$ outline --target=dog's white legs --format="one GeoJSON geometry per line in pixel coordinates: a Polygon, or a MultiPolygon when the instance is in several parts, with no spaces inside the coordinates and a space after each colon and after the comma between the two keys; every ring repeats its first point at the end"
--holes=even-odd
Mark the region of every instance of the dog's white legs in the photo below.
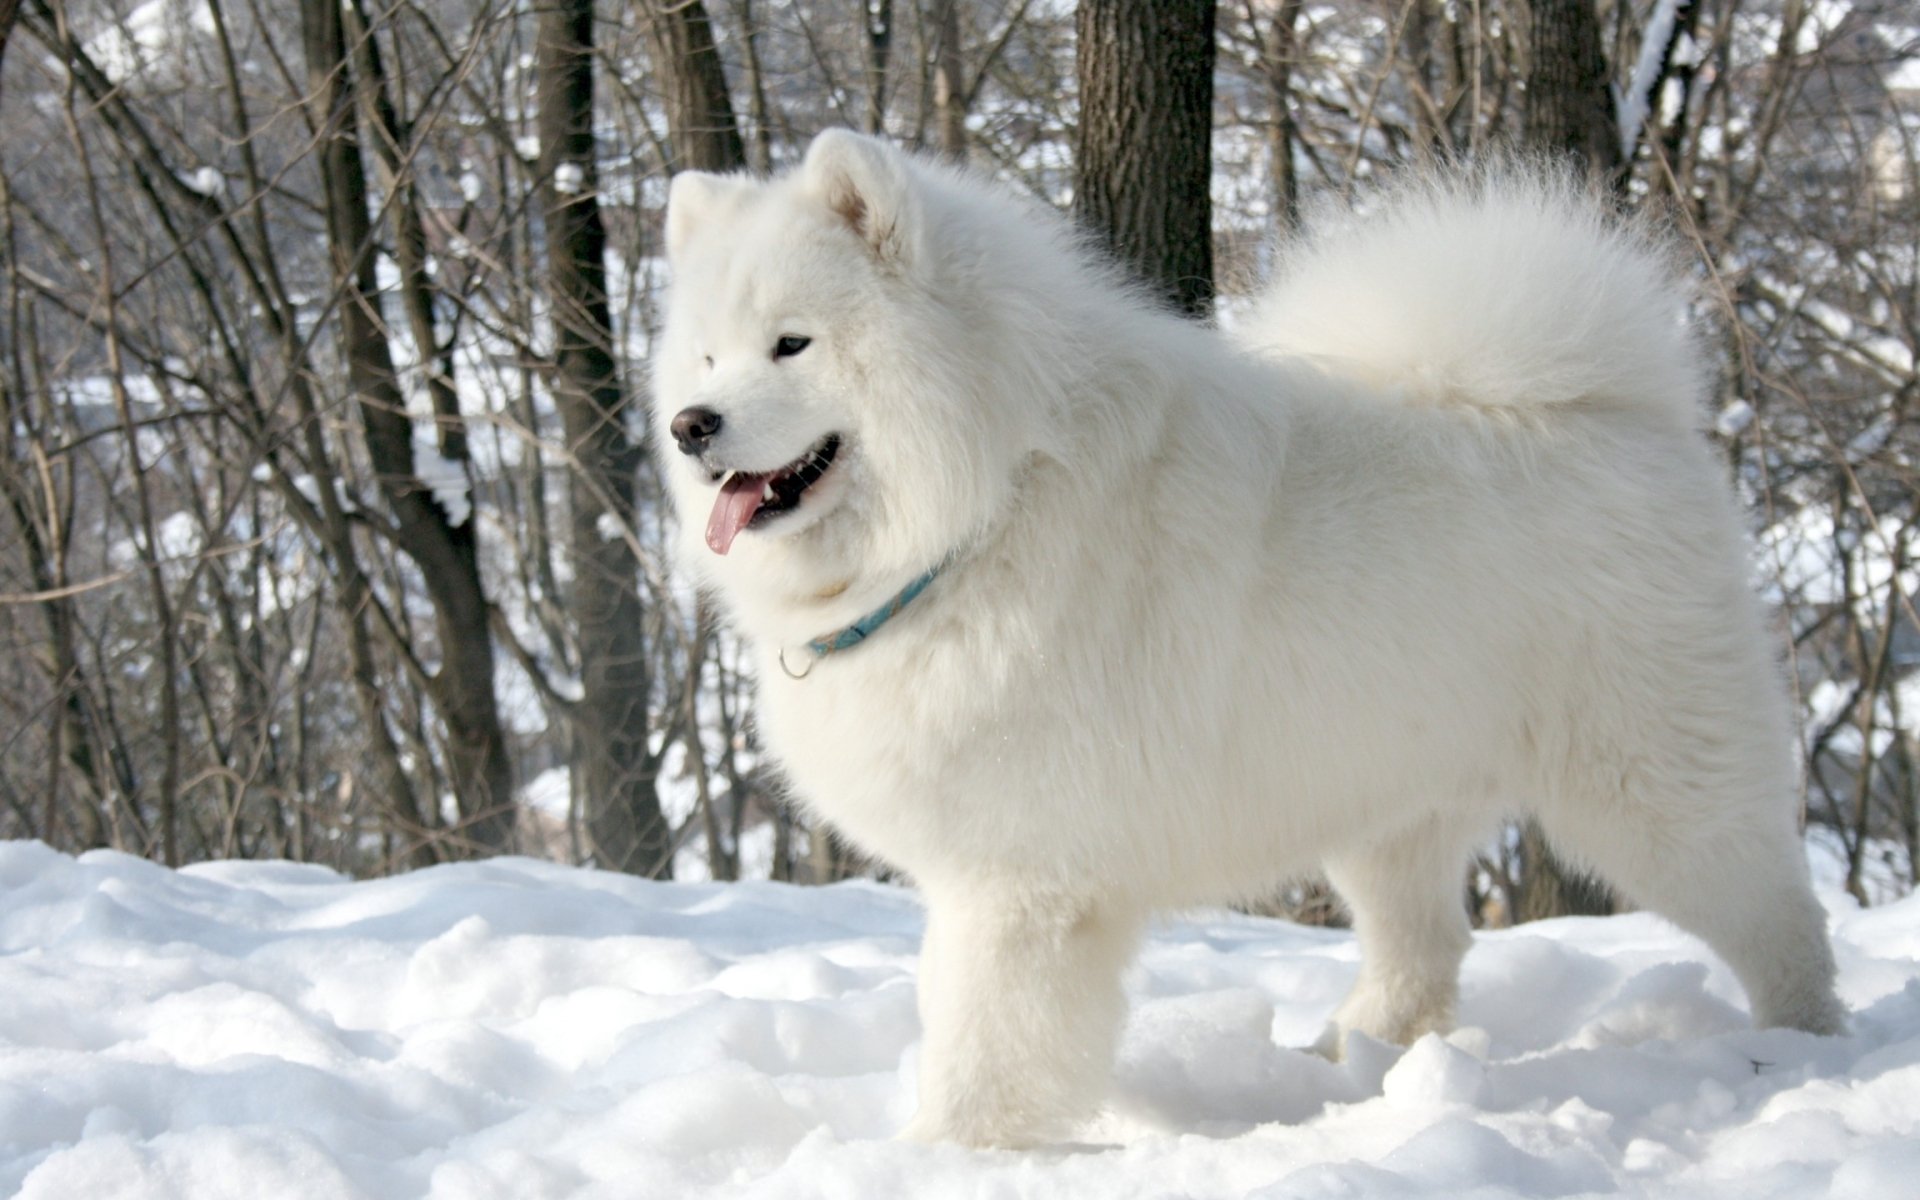
{"type": "Polygon", "coordinates": [[[1078,899],[1011,895],[1002,883],[933,890],[918,982],[924,1038],[920,1060],[920,1110],[903,1137],[1000,1146],[1030,1144],[1056,1134],[1097,1107],[1105,1087],[1124,1010],[1120,973],[1133,952],[1142,921],[1131,913],[1109,913],[1078,899]]]}
{"type": "Polygon", "coordinates": [[[1471,837],[1465,830],[1434,820],[1380,843],[1338,857],[1327,864],[1328,876],[1352,912],[1363,960],[1359,978],[1314,1049],[1333,1059],[1341,1057],[1347,1033],[1357,1031],[1386,1042],[1407,1044],[1425,1033],[1451,1029],[1458,989],[1458,970],[1472,937],[1464,903],[1464,866],[1471,837]]]}
{"type": "Polygon", "coordinates": [[[1824,912],[1811,892],[1802,844],[1784,805],[1757,806],[1680,791],[1654,804],[1570,805],[1564,811],[1541,814],[1549,835],[1633,899],[1702,939],[1732,968],[1747,993],[1756,1027],[1784,1026],[1827,1035],[1844,1031],[1844,1011],[1833,990],[1835,967],[1826,932],[1824,912]]]}

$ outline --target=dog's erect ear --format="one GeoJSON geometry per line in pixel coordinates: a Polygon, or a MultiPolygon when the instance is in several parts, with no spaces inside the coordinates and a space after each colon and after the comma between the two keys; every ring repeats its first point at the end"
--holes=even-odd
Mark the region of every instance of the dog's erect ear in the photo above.
{"type": "Polygon", "coordinates": [[[807,151],[801,176],[808,190],[860,235],[881,261],[900,262],[911,258],[920,218],[916,193],[903,153],[884,142],[843,129],[828,129],[815,137],[807,151]]]}
{"type": "Polygon", "coordinates": [[[671,179],[665,223],[666,245],[669,261],[677,261],[683,257],[692,238],[700,231],[730,218],[756,183],[746,178],[695,171],[682,171],[671,179]]]}

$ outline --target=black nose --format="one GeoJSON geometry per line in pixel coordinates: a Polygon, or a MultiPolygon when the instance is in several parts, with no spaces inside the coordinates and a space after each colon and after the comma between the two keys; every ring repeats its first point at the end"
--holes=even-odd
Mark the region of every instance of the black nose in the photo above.
{"type": "Polygon", "coordinates": [[[680,450],[689,455],[699,454],[722,427],[723,419],[719,412],[703,406],[695,406],[684,409],[674,416],[670,424],[672,434],[680,450]]]}

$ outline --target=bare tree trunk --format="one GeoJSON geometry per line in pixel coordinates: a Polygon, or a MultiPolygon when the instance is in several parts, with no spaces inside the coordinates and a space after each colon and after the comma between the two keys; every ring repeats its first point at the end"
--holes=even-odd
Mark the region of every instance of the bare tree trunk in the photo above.
{"type": "MultiPolygon", "coordinates": [[[[1852,779],[1853,792],[1845,837],[1848,853],[1845,887],[1863,908],[1872,903],[1865,876],[1868,857],[1878,829],[1875,819],[1876,777],[1884,767],[1878,747],[1881,738],[1880,711],[1885,684],[1891,671],[1896,619],[1892,612],[1877,633],[1860,622],[1850,626],[1847,641],[1860,687],[1852,715],[1859,749],[1852,779]]],[[[1843,551],[1839,556],[1843,573],[1844,595],[1865,595],[1871,586],[1860,579],[1855,557],[1843,551]]],[[[1898,746],[1901,732],[1895,727],[1889,746],[1898,746]]],[[[1835,522],[1835,532],[1848,528],[1844,518],[1835,522]]]]}
{"type": "MultiPolygon", "coordinates": [[[[1666,76],[1677,84],[1677,101],[1673,104],[1671,120],[1656,132],[1663,157],[1677,177],[1685,177],[1680,166],[1684,147],[1691,143],[1689,120],[1694,107],[1695,87],[1700,75],[1701,62],[1696,54],[1679,63],[1675,61],[1675,51],[1682,37],[1693,43],[1698,37],[1703,5],[1694,0],[1685,0],[1666,48],[1666,76]]],[[[1656,137],[1650,129],[1646,139],[1651,143],[1656,137]]],[[[1651,93],[1656,99],[1661,93],[1656,89],[1651,93]]]]}
{"type": "Polygon", "coordinates": [[[5,53],[12,32],[19,16],[19,0],[0,0],[0,65],[4,65],[5,53]]]}
{"type": "Polygon", "coordinates": [[[1294,228],[1299,216],[1299,183],[1294,161],[1295,145],[1298,134],[1292,99],[1292,75],[1299,52],[1297,26],[1303,6],[1302,0],[1281,0],[1268,28],[1265,40],[1265,60],[1270,109],[1267,133],[1270,182],[1277,221],[1282,230],[1294,228]]]}
{"type": "MultiPolygon", "coordinates": [[[[96,245],[99,294],[96,299],[104,318],[107,377],[124,444],[126,469],[130,473],[139,526],[138,555],[148,584],[157,636],[162,765],[155,803],[161,861],[170,866],[181,865],[179,818],[181,783],[179,628],[162,568],[155,500],[148,466],[143,460],[140,439],[127,390],[117,309],[119,293],[114,270],[115,254],[92,157],[80,126],[76,102],[81,88],[71,71],[67,78],[65,114],[77,162],[81,168],[96,245]]],[[[129,803],[138,803],[138,797],[130,795],[129,803]]]]}
{"type": "Polygon", "coordinates": [[[886,89],[893,33],[892,0],[862,0],[865,38],[865,75],[867,104],[866,108],[865,129],[869,134],[879,135],[885,133],[886,89]]]}
{"type": "Polygon", "coordinates": [[[772,123],[760,50],[760,33],[750,0],[736,0],[736,14],[741,28],[746,69],[748,73],[749,116],[748,121],[750,136],[746,140],[750,164],[755,171],[765,174],[772,170],[772,123]]]}
{"type": "Polygon", "coordinates": [[[710,20],[702,0],[642,0],[653,48],[653,66],[664,90],[674,158],[670,170],[729,171],[746,165],[745,148],[733,111],[722,62],[714,43],[710,20]]]}
{"type": "MultiPolygon", "coordinates": [[[[79,659],[74,629],[77,623],[72,596],[67,594],[62,531],[68,522],[51,465],[26,409],[22,371],[0,380],[0,492],[12,514],[47,631],[45,646],[35,654],[55,700],[48,713],[49,726],[47,782],[40,836],[59,848],[94,849],[108,845],[106,813],[112,807],[113,776],[99,761],[106,756],[96,748],[95,725],[88,715],[87,677],[79,659]],[[78,777],[83,796],[72,806],[59,804],[70,774],[78,777]],[[58,834],[63,822],[74,825],[71,841],[58,834]],[[28,443],[16,450],[16,438],[28,443]]],[[[0,198],[4,198],[4,180],[0,180],[0,198]]]]}
{"type": "Polygon", "coordinates": [[[1526,108],[1526,139],[1529,144],[1552,155],[1574,159],[1599,178],[1616,184],[1622,167],[1619,131],[1594,0],[1530,0],[1530,64],[1526,108]]]}
{"type": "Polygon", "coordinates": [[[429,275],[427,237],[419,194],[408,154],[409,136],[391,96],[379,46],[362,0],[351,0],[346,31],[354,56],[354,66],[371,110],[374,153],[383,173],[382,183],[394,195],[387,207],[393,218],[392,253],[402,276],[398,292],[435,414],[435,441],[443,458],[460,465],[470,477],[470,457],[454,379],[453,333],[442,340],[435,327],[434,286],[429,275]]]}
{"type": "Polygon", "coordinates": [[[574,466],[569,474],[572,607],[581,659],[582,697],[572,710],[575,793],[584,797],[587,829],[595,859],[605,867],[659,877],[671,875],[670,835],[656,793],[656,763],[648,752],[650,665],[644,635],[634,498],[643,445],[629,429],[628,404],[614,358],[605,264],[606,236],[599,205],[593,131],[593,0],[552,0],[541,12],[538,39],[540,162],[538,193],[547,233],[547,266],[554,336],[552,387],[574,466]]]}
{"type": "Polygon", "coordinates": [[[1074,141],[1075,173],[1074,207],[1077,218],[1179,310],[1195,317],[1209,316],[1213,296],[1210,187],[1215,5],[1197,0],[1081,0],[1076,17],[1080,118],[1074,141]]]}
{"type": "Polygon", "coordinates": [[[515,824],[512,773],[494,690],[494,659],[487,602],[479,578],[476,521],[454,522],[416,473],[411,422],[394,368],[376,275],[366,179],[354,100],[355,73],[349,60],[341,5],[323,0],[302,0],[310,103],[320,135],[319,158],[335,276],[344,290],[339,306],[342,344],[370,458],[394,519],[393,536],[419,569],[435,610],[441,655],[440,669],[432,676],[434,699],[445,725],[447,764],[460,817],[462,843],[474,851],[500,851],[512,846],[515,824]]]}
{"type": "Polygon", "coordinates": [[[943,156],[963,163],[968,157],[966,122],[968,100],[958,0],[933,0],[928,15],[934,41],[933,54],[933,97],[935,112],[936,143],[943,156]]]}
{"type": "MultiPolygon", "coordinates": [[[[685,676],[681,690],[680,738],[684,746],[689,773],[693,777],[698,813],[705,838],[709,877],[717,881],[738,879],[738,822],[729,838],[720,821],[712,774],[708,766],[700,720],[701,680],[715,621],[709,605],[704,600],[697,602],[693,634],[688,645],[685,676]]],[[[736,792],[730,796],[736,816],[740,813],[742,796],[736,792]]],[[[718,732],[723,739],[729,734],[723,727],[718,732]]]]}
{"type": "MultiPolygon", "coordinates": [[[[408,868],[429,865],[454,851],[438,841],[439,814],[423,807],[388,724],[387,689],[374,649],[372,618],[380,606],[354,543],[349,519],[336,488],[319,488],[316,506],[308,507],[284,470],[271,476],[291,510],[302,518],[325,549],[339,584],[338,610],[347,633],[349,674],[368,751],[376,767],[375,794],[391,835],[403,838],[405,849],[397,861],[408,868]]],[[[250,255],[238,233],[229,232],[228,245],[247,268],[244,274],[261,317],[285,352],[290,367],[286,386],[300,415],[299,428],[307,466],[318,478],[333,479],[338,473],[313,391],[314,376],[289,296],[274,258],[264,205],[251,205],[255,251],[250,255]]],[[[232,123],[229,137],[239,147],[248,194],[261,195],[267,182],[254,150],[254,131],[245,102],[246,89],[221,0],[208,0],[207,8],[219,42],[232,123]]],[[[265,417],[256,410],[242,410],[238,423],[244,428],[262,429],[265,417]]],[[[296,842],[305,844],[307,819],[301,811],[292,824],[296,842]]],[[[319,619],[316,613],[310,641],[319,637],[319,619]]],[[[246,378],[238,361],[234,372],[246,378]]]]}

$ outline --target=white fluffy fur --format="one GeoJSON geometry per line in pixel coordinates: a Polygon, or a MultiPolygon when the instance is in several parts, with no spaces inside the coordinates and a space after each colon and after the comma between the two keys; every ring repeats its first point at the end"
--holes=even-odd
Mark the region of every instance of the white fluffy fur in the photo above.
{"type": "Polygon", "coordinates": [[[1798,844],[1790,719],[1747,576],[1738,522],[1719,469],[1692,427],[1701,374],[1660,258],[1570,191],[1524,174],[1425,182],[1294,247],[1245,348],[1139,303],[1048,211],[870,140],[835,131],[817,139],[801,167],[770,182],[683,175],[669,217],[674,287],[657,370],[655,421],[692,568],[760,651],[763,736],[806,803],[865,850],[908,871],[931,909],[921,973],[921,1105],[911,1135],[1013,1145],[1054,1136],[1098,1106],[1123,1010],[1120,976],[1150,910],[1261,894],[1280,878],[1325,863],[1353,911],[1367,962],[1325,1042],[1336,1053],[1350,1030],[1400,1042],[1449,1024],[1469,931],[1458,894],[1467,853],[1509,813],[1536,812],[1562,849],[1711,944],[1743,980],[1759,1024],[1837,1030],[1830,952],[1798,844]],[[797,511],[743,534],[724,558],[701,543],[717,469],[773,470],[831,431],[846,439],[842,457],[797,511]],[[872,639],[790,679],[775,655],[856,619],[942,560],[938,581],[872,639]],[[704,464],[675,453],[666,424],[696,403],[725,417],[704,464]],[[812,338],[804,353],[776,359],[769,349],[785,334],[812,338]]]}
{"type": "Polygon", "coordinates": [[[1691,424],[1699,411],[1706,381],[1660,248],[1638,231],[1610,223],[1603,209],[1557,178],[1510,165],[1448,178],[1411,181],[1365,218],[1330,210],[1315,220],[1313,236],[1282,245],[1279,282],[1262,301],[1253,322],[1257,349],[1312,357],[1331,370],[1402,389],[1417,402],[1500,408],[1600,402],[1665,410],[1691,424]]]}

